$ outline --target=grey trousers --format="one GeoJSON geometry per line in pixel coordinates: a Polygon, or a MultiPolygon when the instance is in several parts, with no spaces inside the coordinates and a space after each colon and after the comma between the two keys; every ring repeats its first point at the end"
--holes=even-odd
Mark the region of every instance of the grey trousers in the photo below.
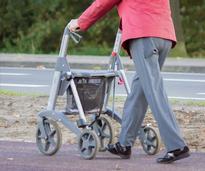
{"type": "Polygon", "coordinates": [[[135,140],[144,118],[149,104],[155,119],[157,122],[162,140],[164,143],[167,151],[169,151],[184,147],[185,143],[181,135],[180,130],[175,117],[168,101],[168,98],[164,88],[162,76],[160,71],[164,63],[166,57],[171,47],[172,42],[168,40],[159,38],[151,38],[143,38],[130,40],[129,44],[130,52],[134,62],[136,70],[136,73],[133,79],[131,88],[131,92],[128,96],[124,105],[124,109],[122,119],[122,126],[119,141],[122,145],[127,146],[132,146],[135,140]]]}

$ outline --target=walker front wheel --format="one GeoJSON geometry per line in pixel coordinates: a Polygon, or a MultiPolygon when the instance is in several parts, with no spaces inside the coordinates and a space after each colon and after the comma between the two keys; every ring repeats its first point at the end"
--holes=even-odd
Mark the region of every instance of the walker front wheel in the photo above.
{"type": "Polygon", "coordinates": [[[37,128],[36,137],[36,142],[37,146],[41,153],[43,153],[45,155],[54,155],[59,149],[62,143],[62,136],[60,130],[60,129],[55,121],[46,119],[46,120],[43,121],[43,125],[45,133],[45,135],[44,137],[39,127],[37,128]]]}
{"type": "Polygon", "coordinates": [[[98,137],[95,132],[96,131],[86,129],[84,130],[83,130],[79,138],[78,145],[79,151],[81,156],[85,159],[90,159],[88,160],[95,158],[97,152],[99,148],[99,141],[98,137]]]}
{"type": "Polygon", "coordinates": [[[97,128],[98,132],[97,133],[99,137],[100,142],[100,146],[99,151],[103,152],[107,150],[106,149],[107,145],[113,143],[114,133],[111,123],[110,119],[103,116],[101,116],[96,120],[97,128]]]}
{"type": "Polygon", "coordinates": [[[151,127],[150,126],[146,126],[141,130],[143,131],[142,136],[140,140],[142,146],[144,151],[149,155],[153,155],[157,153],[159,151],[160,145],[160,141],[158,133],[151,127]]]}

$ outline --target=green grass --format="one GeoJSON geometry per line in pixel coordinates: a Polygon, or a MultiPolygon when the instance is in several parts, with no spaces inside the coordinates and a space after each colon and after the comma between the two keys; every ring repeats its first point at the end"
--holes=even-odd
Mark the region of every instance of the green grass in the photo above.
{"type": "Polygon", "coordinates": [[[45,94],[35,93],[31,93],[17,92],[9,90],[0,89],[0,95],[15,96],[32,96],[33,97],[46,96],[45,94]]]}
{"type": "Polygon", "coordinates": [[[181,103],[181,105],[192,106],[205,107],[205,101],[195,100],[182,100],[172,99],[170,100],[171,104],[176,105],[176,104],[180,105],[181,103]]]}
{"type": "Polygon", "coordinates": [[[187,54],[185,46],[186,45],[182,42],[178,42],[176,46],[174,47],[176,48],[171,49],[170,53],[169,54],[170,57],[183,57],[181,58],[186,57],[191,57],[187,54]]]}
{"type": "MultiPolygon", "coordinates": [[[[205,101],[193,100],[181,100],[175,99],[171,99],[169,100],[172,105],[178,105],[176,104],[180,105],[193,106],[205,107],[205,101]]],[[[49,96],[45,94],[35,93],[23,93],[22,91],[22,93],[9,90],[0,89],[0,95],[15,96],[29,96],[36,97],[45,96],[49,96]]],[[[124,102],[126,98],[127,97],[123,97],[117,96],[115,98],[115,103],[124,102]]],[[[109,101],[110,102],[112,102],[112,96],[110,96],[109,101]]]]}
{"type": "MultiPolygon", "coordinates": [[[[197,100],[185,100],[173,99],[169,99],[169,102],[173,105],[178,105],[176,104],[181,105],[192,106],[205,107],[205,101],[197,100]]],[[[115,99],[116,104],[118,102],[124,102],[126,98],[127,97],[124,97],[116,96],[115,99]]],[[[109,98],[110,102],[112,101],[112,97],[109,98]]]]}

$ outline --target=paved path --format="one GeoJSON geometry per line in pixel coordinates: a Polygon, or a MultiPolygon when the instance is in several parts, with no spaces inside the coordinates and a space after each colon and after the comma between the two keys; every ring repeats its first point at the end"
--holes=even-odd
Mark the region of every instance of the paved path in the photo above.
{"type": "MultiPolygon", "coordinates": [[[[112,155],[107,152],[103,153],[98,153],[96,159],[92,160],[85,160],[80,157],[76,145],[66,145],[62,146],[60,150],[56,155],[49,157],[43,155],[39,153],[34,143],[16,142],[4,141],[0,141],[0,171],[204,171],[205,165],[205,153],[192,153],[191,157],[168,165],[164,164],[157,164],[155,161],[159,154],[154,156],[148,156],[141,150],[134,149],[132,157],[130,160],[122,160],[117,157],[112,155]]],[[[160,155],[162,155],[162,151],[160,155]]]]}

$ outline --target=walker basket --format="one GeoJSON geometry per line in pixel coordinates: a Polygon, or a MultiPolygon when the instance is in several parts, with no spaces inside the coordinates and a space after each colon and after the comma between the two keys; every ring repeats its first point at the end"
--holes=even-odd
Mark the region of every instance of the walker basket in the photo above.
{"type": "MultiPolygon", "coordinates": [[[[85,113],[99,113],[104,111],[106,107],[107,103],[107,98],[109,95],[111,84],[114,78],[115,78],[115,74],[112,72],[108,72],[103,73],[96,72],[92,73],[84,73],[78,74],[74,76],[74,80],[80,100],[80,102],[82,106],[85,113]]],[[[70,88],[68,88],[67,93],[67,104],[66,111],[69,113],[78,113],[78,111],[76,103],[74,97],[70,88]]]]}

